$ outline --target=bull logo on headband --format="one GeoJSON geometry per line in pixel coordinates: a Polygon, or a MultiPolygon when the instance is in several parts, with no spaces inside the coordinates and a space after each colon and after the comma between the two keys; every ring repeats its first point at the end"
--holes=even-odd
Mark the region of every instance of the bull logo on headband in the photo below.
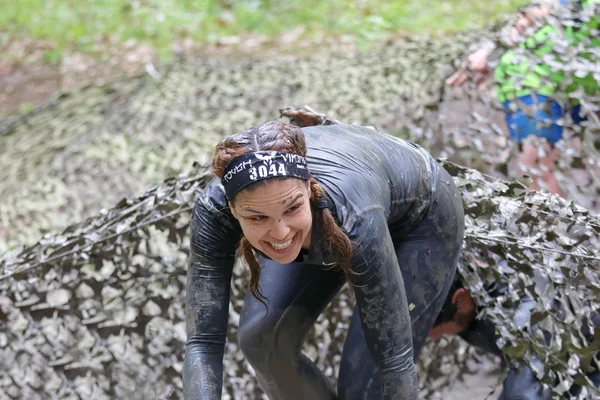
{"type": "Polygon", "coordinates": [[[279,176],[286,176],[287,174],[286,168],[284,164],[280,162],[274,163],[274,159],[278,156],[282,156],[275,151],[262,151],[254,153],[255,157],[259,160],[263,162],[264,165],[253,167],[249,170],[249,178],[253,180],[257,180],[259,178],[263,178],[279,176]]]}
{"type": "Polygon", "coordinates": [[[265,151],[260,153],[258,152],[255,153],[256,158],[262,161],[267,165],[268,165],[272,164],[273,160],[277,155],[277,151],[265,151]]]}

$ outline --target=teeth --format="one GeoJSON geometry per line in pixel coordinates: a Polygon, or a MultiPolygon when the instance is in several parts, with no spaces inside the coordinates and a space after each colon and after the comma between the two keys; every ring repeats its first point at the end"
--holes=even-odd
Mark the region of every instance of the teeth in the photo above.
{"type": "Polygon", "coordinates": [[[293,240],[293,239],[294,238],[290,239],[286,242],[280,244],[272,243],[272,242],[270,243],[275,249],[279,250],[283,250],[289,247],[291,244],[293,240]]]}

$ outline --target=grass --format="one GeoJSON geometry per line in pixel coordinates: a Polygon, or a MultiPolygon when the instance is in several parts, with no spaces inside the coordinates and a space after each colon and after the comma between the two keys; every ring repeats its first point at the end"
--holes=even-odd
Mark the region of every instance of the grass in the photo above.
{"type": "Polygon", "coordinates": [[[47,57],[52,63],[67,46],[83,52],[93,52],[94,44],[103,37],[112,36],[120,43],[131,39],[152,45],[162,57],[170,57],[172,41],[188,37],[198,44],[216,43],[222,37],[260,35],[272,39],[294,29],[302,28],[302,37],[315,40],[327,36],[334,36],[346,41],[354,41],[360,45],[401,33],[412,34],[449,32],[482,26],[502,14],[516,10],[524,1],[518,0],[345,0],[102,0],[0,0],[0,31],[5,37],[47,40],[54,50],[47,57]]]}

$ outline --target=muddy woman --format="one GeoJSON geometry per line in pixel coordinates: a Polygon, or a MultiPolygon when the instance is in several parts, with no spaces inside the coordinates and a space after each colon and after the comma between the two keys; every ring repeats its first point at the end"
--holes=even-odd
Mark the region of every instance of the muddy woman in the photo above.
{"type": "Polygon", "coordinates": [[[348,125],[318,126],[303,128],[277,121],[271,122],[226,137],[216,147],[212,165],[215,178],[196,201],[191,224],[191,246],[187,279],[187,340],[184,370],[184,399],[189,400],[212,400],[222,398],[222,365],[228,320],[230,285],[235,255],[239,249],[250,270],[249,289],[240,315],[239,346],[254,370],[262,390],[273,400],[378,399],[418,400],[418,384],[414,362],[435,321],[452,284],[463,239],[464,221],[462,201],[450,175],[424,150],[415,144],[372,129],[348,125]],[[357,298],[343,352],[336,391],[319,369],[300,352],[304,339],[322,311],[344,284],[350,284],[357,298]],[[370,373],[355,373],[365,361],[374,365],[370,373]],[[368,359],[355,357],[357,349],[368,348],[368,359]]]}

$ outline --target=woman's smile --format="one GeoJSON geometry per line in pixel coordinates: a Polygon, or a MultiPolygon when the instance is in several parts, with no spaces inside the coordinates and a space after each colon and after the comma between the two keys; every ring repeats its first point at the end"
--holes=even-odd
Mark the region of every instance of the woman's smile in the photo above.
{"type": "Polygon", "coordinates": [[[245,237],[253,247],[275,261],[284,264],[293,262],[298,256],[302,247],[310,245],[310,235],[312,227],[312,214],[310,206],[310,193],[307,183],[294,178],[273,181],[261,186],[259,190],[244,190],[237,195],[232,211],[240,223],[245,237]]]}

